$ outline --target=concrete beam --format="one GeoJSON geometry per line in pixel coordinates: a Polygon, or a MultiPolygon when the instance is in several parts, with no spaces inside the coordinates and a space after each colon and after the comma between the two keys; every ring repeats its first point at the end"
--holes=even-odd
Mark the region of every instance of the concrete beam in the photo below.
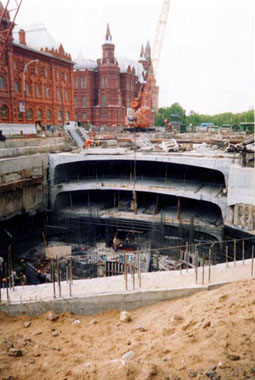
{"type": "Polygon", "coordinates": [[[69,311],[76,314],[82,314],[91,315],[110,310],[116,309],[120,311],[125,310],[133,310],[141,307],[151,305],[163,301],[184,297],[206,290],[208,288],[199,286],[187,288],[167,290],[147,291],[137,291],[130,293],[122,293],[99,295],[89,297],[65,299],[54,300],[48,301],[32,302],[20,304],[6,304],[0,306],[0,311],[10,316],[16,316],[26,314],[35,317],[45,313],[50,310],[55,312],[58,314],[69,311]]]}

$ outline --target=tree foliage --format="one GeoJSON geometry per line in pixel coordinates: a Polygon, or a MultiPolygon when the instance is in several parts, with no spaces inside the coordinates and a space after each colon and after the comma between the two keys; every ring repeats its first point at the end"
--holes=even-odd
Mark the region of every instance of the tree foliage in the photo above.
{"type": "Polygon", "coordinates": [[[175,103],[169,107],[159,108],[158,112],[155,113],[155,125],[163,126],[166,118],[170,121],[179,121],[187,125],[199,126],[203,122],[213,123],[218,126],[222,126],[224,124],[229,124],[233,126],[239,126],[243,122],[254,122],[254,111],[252,110],[240,113],[235,114],[230,112],[222,113],[223,114],[207,115],[201,114],[191,111],[187,116],[185,111],[179,103],[175,103]]]}

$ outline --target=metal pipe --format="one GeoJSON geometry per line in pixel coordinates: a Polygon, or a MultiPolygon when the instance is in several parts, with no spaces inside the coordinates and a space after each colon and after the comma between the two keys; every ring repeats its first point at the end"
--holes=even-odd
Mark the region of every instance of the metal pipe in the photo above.
{"type": "Polygon", "coordinates": [[[205,254],[203,251],[203,262],[202,277],[202,283],[204,286],[204,282],[205,268],[205,254]]]}
{"type": "Polygon", "coordinates": [[[252,247],[252,254],[251,269],[251,276],[253,277],[254,263],[254,244],[252,247]]]}
{"type": "Polygon", "coordinates": [[[51,272],[52,276],[53,290],[53,297],[56,298],[56,294],[55,281],[55,272],[54,261],[55,260],[51,259],[51,272]]]}
{"type": "Polygon", "coordinates": [[[226,266],[228,269],[228,247],[227,245],[225,249],[226,251],[226,266]]]}
{"type": "Polygon", "coordinates": [[[234,265],[236,265],[236,239],[234,239],[234,265]]]}
{"type": "Polygon", "coordinates": [[[212,282],[211,281],[211,249],[209,249],[209,266],[208,279],[208,283],[212,282]]]}

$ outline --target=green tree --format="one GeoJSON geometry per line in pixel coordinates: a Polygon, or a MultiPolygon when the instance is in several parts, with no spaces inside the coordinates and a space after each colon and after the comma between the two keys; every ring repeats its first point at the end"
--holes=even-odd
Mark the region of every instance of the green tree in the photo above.
{"type": "Polygon", "coordinates": [[[210,115],[199,114],[194,111],[190,111],[190,113],[187,117],[185,111],[179,103],[174,103],[169,107],[159,108],[158,112],[155,113],[155,125],[164,126],[164,120],[167,119],[170,121],[179,121],[188,125],[191,124],[194,126],[197,126],[204,122],[208,122],[213,123],[218,126],[222,126],[224,124],[229,124],[238,128],[242,122],[254,122],[254,111],[252,110],[236,114],[229,112],[224,113],[220,114],[210,115]]]}
{"type": "Polygon", "coordinates": [[[167,119],[170,121],[180,121],[181,123],[185,123],[186,121],[186,115],[185,111],[179,103],[175,103],[169,107],[167,107],[159,108],[158,112],[155,115],[155,124],[159,126],[163,126],[164,124],[165,119],[167,119]]]}

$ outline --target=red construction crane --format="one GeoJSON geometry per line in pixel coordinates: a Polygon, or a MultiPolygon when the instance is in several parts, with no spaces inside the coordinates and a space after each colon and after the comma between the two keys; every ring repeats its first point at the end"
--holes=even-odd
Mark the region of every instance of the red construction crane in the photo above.
{"type": "Polygon", "coordinates": [[[148,70],[147,72],[146,83],[141,86],[139,92],[138,97],[133,99],[130,103],[130,106],[133,110],[133,120],[129,119],[129,125],[133,127],[141,127],[145,128],[150,126],[150,117],[152,109],[152,105],[153,87],[155,84],[155,79],[157,72],[161,53],[167,24],[170,4],[170,0],[163,0],[163,3],[156,31],[153,48],[151,62],[150,60],[148,70]]]}
{"type": "Polygon", "coordinates": [[[15,20],[19,11],[22,1],[23,0],[7,0],[5,7],[3,6],[1,2],[0,3],[0,61],[2,57],[6,47],[7,43],[15,24],[15,20]],[[11,20],[11,15],[13,16],[11,20]]]}

